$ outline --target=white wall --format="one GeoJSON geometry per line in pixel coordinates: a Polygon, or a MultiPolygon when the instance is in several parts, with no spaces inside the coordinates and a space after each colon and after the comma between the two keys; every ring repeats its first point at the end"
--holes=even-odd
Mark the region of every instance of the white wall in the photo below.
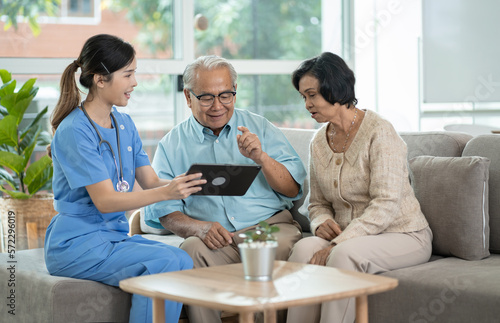
{"type": "Polygon", "coordinates": [[[419,131],[419,65],[418,44],[421,33],[421,0],[355,0],[355,69],[357,81],[356,91],[359,102],[357,107],[375,110],[390,121],[398,131],[419,131]]]}

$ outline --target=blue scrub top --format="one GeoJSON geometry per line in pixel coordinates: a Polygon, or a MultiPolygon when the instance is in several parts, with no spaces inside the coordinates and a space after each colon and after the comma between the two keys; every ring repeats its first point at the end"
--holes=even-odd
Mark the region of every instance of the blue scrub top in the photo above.
{"type": "MultiPolygon", "coordinates": [[[[74,109],[60,124],[54,136],[51,147],[54,169],[53,183],[54,199],[54,208],[59,214],[53,218],[47,232],[45,246],[47,266],[51,272],[72,262],[88,251],[102,245],[126,239],[129,231],[128,223],[124,212],[106,213],[100,213],[93,203],[85,187],[110,178],[115,188],[118,180],[117,173],[117,165],[119,174],[119,160],[116,133],[115,129],[104,128],[96,125],[103,139],[110,143],[116,157],[116,165],[109,146],[104,143],[99,144],[100,139],[88,119],[80,109],[74,109]]],[[[114,107],[112,111],[117,121],[120,138],[121,153],[124,178],[129,183],[131,191],[135,181],[135,168],[150,164],[147,154],[143,150],[140,138],[132,119],[126,114],[118,112],[114,107]]]]}

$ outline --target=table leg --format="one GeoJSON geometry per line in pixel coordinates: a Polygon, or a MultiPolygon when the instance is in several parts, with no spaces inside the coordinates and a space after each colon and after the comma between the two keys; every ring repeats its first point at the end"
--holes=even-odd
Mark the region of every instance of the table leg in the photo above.
{"type": "Polygon", "coordinates": [[[368,323],[368,297],[367,295],[364,295],[356,297],[356,323],[368,323]]]}
{"type": "Polygon", "coordinates": [[[254,323],[254,313],[252,312],[246,312],[242,313],[239,313],[239,323],[254,323]]]}
{"type": "Polygon", "coordinates": [[[276,323],[277,321],[277,315],[275,310],[269,309],[265,311],[264,312],[264,323],[276,323]]]}
{"type": "Polygon", "coordinates": [[[152,308],[153,314],[153,323],[164,323],[165,321],[165,307],[164,300],[160,298],[153,298],[152,308]]]}

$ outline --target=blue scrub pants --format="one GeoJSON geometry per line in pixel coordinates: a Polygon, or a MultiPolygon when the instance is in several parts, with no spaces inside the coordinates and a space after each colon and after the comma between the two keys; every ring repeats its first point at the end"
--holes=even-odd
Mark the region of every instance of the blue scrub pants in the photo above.
{"type": "MultiPolygon", "coordinates": [[[[106,243],[86,252],[74,262],[62,269],[52,274],[54,275],[85,279],[101,282],[108,285],[119,286],[119,282],[123,279],[145,275],[189,269],[193,266],[192,260],[186,252],[178,248],[137,236],[134,236],[123,241],[106,243]]],[[[133,294],[129,322],[133,323],[140,322],[152,322],[152,300],[147,297],[133,294]]],[[[166,323],[177,323],[182,309],[182,303],[165,301],[166,323]]]]}

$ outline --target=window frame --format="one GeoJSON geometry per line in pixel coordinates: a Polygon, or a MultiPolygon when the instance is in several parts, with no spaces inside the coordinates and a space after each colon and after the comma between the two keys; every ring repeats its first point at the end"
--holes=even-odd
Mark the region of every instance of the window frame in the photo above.
{"type": "MultiPolygon", "coordinates": [[[[195,60],[194,39],[194,0],[173,0],[174,15],[173,28],[173,59],[138,59],[138,69],[137,74],[164,74],[176,76],[172,78],[173,88],[177,90],[174,100],[174,124],[179,123],[190,115],[190,111],[186,104],[182,90],[177,89],[177,77],[183,74],[185,66],[195,60]]],[[[349,30],[349,21],[351,17],[352,0],[321,0],[322,10],[321,22],[322,26],[322,46],[321,51],[329,51],[339,53],[343,56],[350,58],[349,50],[351,41],[349,30]],[[332,13],[337,13],[337,19],[332,18],[332,13]],[[342,39],[342,42],[331,41],[335,39],[342,39]],[[347,17],[346,12],[350,13],[347,17]]],[[[46,74],[60,74],[76,58],[36,58],[0,57],[0,66],[7,69],[13,74],[41,75],[46,74]]],[[[237,60],[230,60],[239,75],[289,75],[300,64],[301,60],[237,60]]],[[[95,15],[100,17],[100,11],[96,10],[95,15]]],[[[94,4],[99,4],[100,0],[94,0],[94,4]]],[[[96,19],[94,18],[79,18],[83,19],[96,19]]]]}

